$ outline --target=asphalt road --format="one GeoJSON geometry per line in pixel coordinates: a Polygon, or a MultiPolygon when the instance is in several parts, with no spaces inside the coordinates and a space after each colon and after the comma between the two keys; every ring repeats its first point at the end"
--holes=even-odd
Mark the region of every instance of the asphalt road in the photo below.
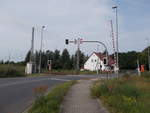
{"type": "Polygon", "coordinates": [[[60,76],[39,77],[17,78],[1,78],[0,81],[0,113],[21,113],[29,106],[30,106],[35,98],[34,92],[34,88],[39,86],[46,85],[49,87],[49,90],[56,85],[62,83],[66,81],[72,80],[76,80],[88,78],[96,78],[99,76],[95,75],[74,75],[62,76],[62,75],[60,76]]]}

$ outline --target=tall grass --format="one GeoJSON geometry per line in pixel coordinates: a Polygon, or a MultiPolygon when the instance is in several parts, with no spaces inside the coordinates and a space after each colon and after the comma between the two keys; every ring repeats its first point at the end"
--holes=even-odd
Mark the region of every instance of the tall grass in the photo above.
{"type": "Polygon", "coordinates": [[[100,98],[112,113],[150,113],[150,108],[149,110],[150,102],[150,82],[150,78],[145,78],[144,76],[140,77],[134,76],[131,77],[127,76],[129,77],[124,77],[119,79],[115,79],[106,81],[98,81],[95,83],[91,89],[91,95],[97,98],[100,98]]]}
{"type": "Polygon", "coordinates": [[[7,77],[20,77],[25,76],[24,71],[24,66],[22,66],[18,65],[20,66],[12,64],[8,65],[5,64],[1,64],[0,67],[0,78],[7,77]]]}
{"type": "Polygon", "coordinates": [[[60,109],[60,105],[62,101],[64,96],[72,85],[75,84],[76,81],[69,81],[71,82],[67,82],[63,84],[57,86],[46,96],[40,96],[40,98],[37,98],[37,99],[30,110],[29,111],[28,113],[59,113],[60,109]]]}

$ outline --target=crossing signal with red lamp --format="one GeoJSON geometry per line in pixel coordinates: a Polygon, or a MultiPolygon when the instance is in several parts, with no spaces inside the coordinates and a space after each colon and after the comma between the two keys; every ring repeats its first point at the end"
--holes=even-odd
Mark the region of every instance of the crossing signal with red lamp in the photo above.
{"type": "Polygon", "coordinates": [[[69,43],[69,40],[67,39],[66,38],[65,42],[68,46],[69,43]]]}

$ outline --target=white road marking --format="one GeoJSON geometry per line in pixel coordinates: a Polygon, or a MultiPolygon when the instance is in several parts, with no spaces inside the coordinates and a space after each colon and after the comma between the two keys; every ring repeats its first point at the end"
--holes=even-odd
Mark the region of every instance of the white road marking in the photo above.
{"type": "Polygon", "coordinates": [[[25,81],[17,82],[9,83],[5,84],[1,84],[0,87],[13,86],[11,85],[23,84],[35,82],[43,81],[48,80],[61,81],[71,81],[67,79],[63,79],[53,78],[42,78],[44,79],[36,80],[25,81]]]}

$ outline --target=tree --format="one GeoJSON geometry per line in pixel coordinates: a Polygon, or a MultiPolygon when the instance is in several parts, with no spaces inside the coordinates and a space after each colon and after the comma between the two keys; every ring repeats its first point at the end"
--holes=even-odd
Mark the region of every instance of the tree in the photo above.
{"type": "Polygon", "coordinates": [[[134,51],[129,51],[131,52],[123,53],[119,53],[119,68],[122,69],[136,69],[137,67],[137,65],[138,53],[134,51]]]}
{"type": "Polygon", "coordinates": [[[71,64],[70,57],[69,53],[67,49],[64,49],[61,56],[61,64],[63,69],[71,69],[71,64]]]}
{"type": "Polygon", "coordinates": [[[43,50],[42,54],[41,65],[42,68],[46,68],[47,64],[47,61],[45,52],[43,50]]]}
{"type": "Polygon", "coordinates": [[[71,69],[76,69],[76,62],[75,55],[72,55],[70,59],[71,69]]]}
{"type": "Polygon", "coordinates": [[[61,68],[60,57],[60,51],[59,50],[55,50],[54,53],[53,58],[52,67],[55,69],[61,69],[62,67],[61,68]]]}
{"type": "Polygon", "coordinates": [[[0,60],[0,64],[4,64],[4,61],[2,60],[0,60]]]}
{"type": "Polygon", "coordinates": [[[49,50],[47,50],[46,53],[46,59],[48,60],[52,60],[53,61],[54,52],[49,50]]]}
{"type": "Polygon", "coordinates": [[[140,64],[145,65],[146,69],[148,69],[148,47],[146,48],[140,53],[139,53],[138,57],[140,64]]]}
{"type": "Polygon", "coordinates": [[[25,63],[29,62],[30,60],[31,51],[28,51],[28,52],[25,58],[25,63]]]}
{"type": "MultiPolygon", "coordinates": [[[[83,52],[79,51],[79,64],[79,68],[83,67],[86,60],[86,58],[83,52]]],[[[77,53],[78,51],[76,51],[75,56],[75,61],[77,61],[77,53]]],[[[74,63],[77,65],[77,62],[74,63]]]]}

